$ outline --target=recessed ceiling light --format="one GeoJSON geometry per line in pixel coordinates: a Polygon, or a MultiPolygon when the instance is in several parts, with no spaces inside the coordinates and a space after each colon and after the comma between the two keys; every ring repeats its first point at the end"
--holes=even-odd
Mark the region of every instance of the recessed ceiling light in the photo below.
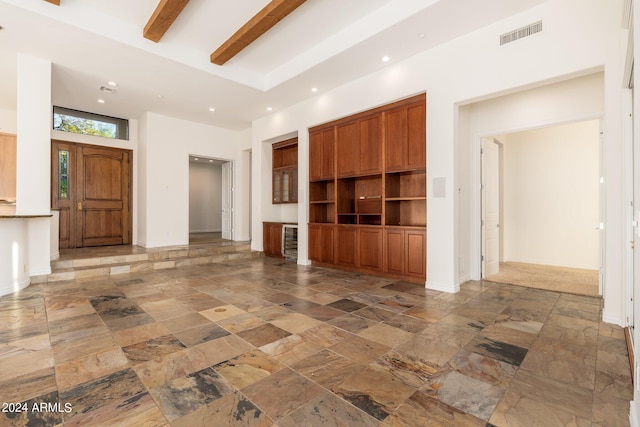
{"type": "Polygon", "coordinates": [[[196,157],[195,156],[194,160],[197,161],[200,159],[196,157]]]}
{"type": "Polygon", "coordinates": [[[267,109],[266,107],[267,111],[271,111],[274,109],[271,107],[267,107],[267,109]]]}
{"type": "Polygon", "coordinates": [[[108,84],[111,86],[117,86],[117,83],[113,81],[109,81],[108,84]]]}
{"type": "Polygon", "coordinates": [[[98,99],[97,102],[100,103],[104,104],[105,102],[105,100],[103,99],[98,99]]]}
{"type": "Polygon", "coordinates": [[[215,110],[216,109],[212,107],[208,109],[209,111],[214,112],[215,110]]]}
{"type": "Polygon", "coordinates": [[[158,94],[157,97],[159,99],[161,99],[165,97],[161,94],[158,94]]]}
{"type": "Polygon", "coordinates": [[[391,58],[390,57],[385,55],[386,56],[384,56],[380,59],[384,62],[388,62],[391,58]]]}
{"type": "Polygon", "coordinates": [[[310,90],[313,92],[317,92],[318,90],[318,88],[314,87],[310,90]]]}
{"type": "Polygon", "coordinates": [[[424,37],[425,39],[425,35],[426,34],[423,33],[419,34],[419,38],[423,39],[424,37]]]}
{"type": "Polygon", "coordinates": [[[210,159],[209,162],[213,162],[215,160],[210,159]]]}

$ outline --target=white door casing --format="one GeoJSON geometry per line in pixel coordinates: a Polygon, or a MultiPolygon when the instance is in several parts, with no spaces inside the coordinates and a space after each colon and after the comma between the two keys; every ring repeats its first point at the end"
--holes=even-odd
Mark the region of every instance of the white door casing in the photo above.
{"type": "Polygon", "coordinates": [[[222,164],[222,238],[225,239],[232,240],[233,238],[233,181],[233,163],[230,161],[222,164]]]}

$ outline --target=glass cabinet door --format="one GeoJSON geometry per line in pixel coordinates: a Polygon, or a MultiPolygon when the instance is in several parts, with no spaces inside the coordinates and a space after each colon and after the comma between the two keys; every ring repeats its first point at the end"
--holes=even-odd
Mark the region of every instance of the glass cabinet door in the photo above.
{"type": "Polygon", "coordinates": [[[280,203],[281,201],[281,175],[280,171],[274,171],[273,176],[273,202],[276,203],[280,203]]]}

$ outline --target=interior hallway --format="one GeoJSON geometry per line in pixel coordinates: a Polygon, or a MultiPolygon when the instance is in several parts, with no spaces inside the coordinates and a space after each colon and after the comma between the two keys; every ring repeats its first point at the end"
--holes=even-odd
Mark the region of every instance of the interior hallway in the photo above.
{"type": "Polygon", "coordinates": [[[0,413],[0,425],[83,426],[101,424],[172,426],[250,425],[259,426],[328,426],[342,422],[350,426],[440,426],[574,425],[629,426],[628,405],[633,396],[623,328],[601,323],[602,299],[487,282],[467,282],[457,294],[436,292],[417,285],[317,267],[302,267],[270,258],[234,259],[224,263],[118,275],[107,278],[35,284],[20,293],[0,298],[0,388],[3,402],[59,402],[62,408],[69,404],[69,413],[0,413]]]}
{"type": "Polygon", "coordinates": [[[511,284],[538,289],[549,290],[574,294],[592,296],[599,296],[598,270],[581,269],[543,265],[515,262],[500,262],[500,272],[486,278],[486,280],[499,283],[511,284]]]}

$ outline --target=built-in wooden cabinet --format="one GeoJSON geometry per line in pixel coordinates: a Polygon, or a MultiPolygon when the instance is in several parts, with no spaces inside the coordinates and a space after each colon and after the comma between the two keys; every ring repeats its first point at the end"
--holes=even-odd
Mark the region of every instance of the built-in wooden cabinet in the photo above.
{"type": "Polygon", "coordinates": [[[426,269],[425,265],[426,253],[426,234],[425,229],[392,227],[386,227],[384,231],[384,252],[385,256],[384,261],[384,271],[391,274],[414,277],[420,279],[425,277],[426,269]]]}
{"type": "Polygon", "coordinates": [[[263,251],[265,255],[271,256],[282,257],[282,223],[268,222],[263,222],[263,251]]]}
{"type": "Polygon", "coordinates": [[[272,149],[272,160],[273,164],[272,179],[272,204],[297,203],[298,191],[298,145],[297,138],[292,139],[273,144],[272,149]]]}
{"type": "Polygon", "coordinates": [[[426,102],[425,94],[310,129],[309,138],[309,258],[316,263],[339,266],[343,268],[422,282],[426,279],[426,102]]]}

